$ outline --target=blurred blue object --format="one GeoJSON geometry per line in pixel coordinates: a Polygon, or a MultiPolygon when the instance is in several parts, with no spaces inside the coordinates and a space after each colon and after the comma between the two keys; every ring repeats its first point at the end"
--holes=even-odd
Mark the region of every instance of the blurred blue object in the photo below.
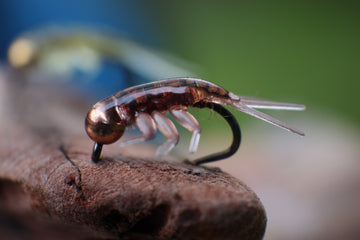
{"type": "Polygon", "coordinates": [[[31,80],[50,82],[62,79],[62,83],[96,99],[103,98],[124,88],[138,83],[156,80],[163,77],[177,76],[190,74],[171,64],[171,60],[163,59],[147,49],[143,44],[152,45],[161,38],[155,28],[151,26],[154,22],[151,18],[151,4],[120,0],[97,1],[93,0],[80,0],[69,2],[58,0],[15,0],[13,1],[0,1],[0,27],[2,31],[0,42],[0,61],[5,61],[9,52],[10,63],[17,69],[26,67],[26,71],[21,71],[25,80],[31,80]],[[12,60],[19,57],[23,59],[26,54],[29,58],[21,63],[12,60]],[[120,41],[123,39],[130,39],[132,40],[120,41]],[[14,42],[19,44],[14,47],[14,42]]]}
{"type": "Polygon", "coordinates": [[[65,1],[59,0],[13,0],[11,1],[0,1],[0,28],[2,32],[0,40],[0,55],[1,59],[6,59],[6,55],[7,49],[12,41],[19,35],[26,31],[50,25],[61,26],[83,25],[94,28],[108,28],[138,41],[143,42],[151,42],[150,35],[153,40],[158,35],[154,33],[155,29],[150,25],[154,22],[150,20],[151,12],[151,5],[144,2],[139,5],[139,2],[120,0],[108,0],[104,1],[90,0],[65,1]]]}
{"type": "Polygon", "coordinates": [[[106,97],[128,86],[175,76],[195,76],[189,71],[190,65],[163,52],[147,47],[108,31],[95,30],[82,27],[48,27],[21,35],[9,46],[8,56],[9,62],[20,74],[25,82],[38,82],[65,85],[87,96],[97,99],[106,97]]]}

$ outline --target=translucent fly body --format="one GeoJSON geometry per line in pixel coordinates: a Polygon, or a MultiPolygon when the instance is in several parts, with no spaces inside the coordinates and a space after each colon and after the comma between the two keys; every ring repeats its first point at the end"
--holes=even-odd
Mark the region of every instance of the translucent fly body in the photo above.
{"type": "Polygon", "coordinates": [[[179,134],[173,122],[164,115],[168,112],[181,125],[193,133],[189,148],[189,152],[196,152],[200,137],[201,129],[197,120],[187,111],[187,107],[210,108],[222,115],[229,124],[233,132],[233,142],[229,149],[219,153],[210,155],[193,162],[197,164],[204,163],[221,159],[231,156],[239,148],[241,135],[239,126],[235,118],[223,105],[227,105],[289,131],[304,136],[303,132],[255,109],[304,110],[306,106],[297,104],[283,103],[263,100],[236,95],[215,84],[204,80],[192,78],[173,78],[144,84],[128,88],[113,95],[95,104],[88,113],[85,122],[86,132],[95,143],[92,158],[96,163],[99,159],[103,144],[112,144],[122,137],[126,128],[135,124],[142,134],[137,136],[133,136],[120,143],[122,145],[139,143],[154,138],[157,128],[168,140],[157,148],[156,155],[165,155],[175,147],[179,139],[179,134]]]}

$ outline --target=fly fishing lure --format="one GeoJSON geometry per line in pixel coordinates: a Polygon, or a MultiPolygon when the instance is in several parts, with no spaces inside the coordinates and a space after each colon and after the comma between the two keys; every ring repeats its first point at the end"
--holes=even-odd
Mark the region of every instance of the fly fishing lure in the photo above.
{"type": "Polygon", "coordinates": [[[157,148],[156,155],[166,155],[175,147],[179,139],[179,134],[173,122],[165,116],[168,111],[179,124],[193,133],[190,141],[189,152],[196,152],[199,142],[201,129],[197,119],[187,111],[187,107],[210,108],[222,115],[230,126],[233,133],[233,141],[230,147],[224,151],[206,156],[193,161],[196,165],[227,158],[236,152],[240,144],[241,136],[240,128],[235,118],[223,105],[231,106],[243,112],[263,120],[291,132],[304,136],[303,132],[255,109],[304,110],[306,106],[295,104],[269,101],[236,95],[215,84],[204,80],[193,78],[172,78],[163,80],[152,82],[128,88],[98,102],[88,112],[85,122],[85,128],[89,137],[95,142],[91,159],[95,162],[99,161],[103,145],[114,143],[122,137],[126,128],[136,125],[142,134],[132,137],[120,143],[122,145],[139,143],[154,138],[157,128],[168,140],[157,148]]]}

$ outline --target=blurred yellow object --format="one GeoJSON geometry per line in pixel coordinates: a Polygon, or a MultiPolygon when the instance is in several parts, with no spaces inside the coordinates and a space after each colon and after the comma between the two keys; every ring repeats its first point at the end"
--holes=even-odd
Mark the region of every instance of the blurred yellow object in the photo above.
{"type": "Polygon", "coordinates": [[[25,38],[20,38],[11,44],[8,53],[9,60],[11,64],[12,65],[16,67],[22,67],[29,64],[29,63],[33,56],[35,51],[35,47],[33,41],[29,40],[25,38]]]}

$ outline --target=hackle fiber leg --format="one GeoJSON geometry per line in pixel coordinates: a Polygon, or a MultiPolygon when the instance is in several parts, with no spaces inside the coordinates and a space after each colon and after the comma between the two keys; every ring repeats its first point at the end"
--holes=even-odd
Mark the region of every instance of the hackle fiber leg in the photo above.
{"type": "Polygon", "coordinates": [[[194,116],[189,113],[188,111],[184,110],[171,110],[170,113],[177,122],[178,122],[185,128],[192,132],[193,132],[190,143],[189,148],[189,152],[193,153],[197,151],[198,146],[200,138],[201,128],[199,123],[194,116]]]}
{"type": "Polygon", "coordinates": [[[157,156],[161,155],[165,155],[175,147],[179,140],[179,134],[173,122],[169,119],[163,114],[155,110],[152,114],[153,119],[154,119],[158,129],[167,139],[167,141],[160,146],[158,148],[156,152],[157,156]]]}

